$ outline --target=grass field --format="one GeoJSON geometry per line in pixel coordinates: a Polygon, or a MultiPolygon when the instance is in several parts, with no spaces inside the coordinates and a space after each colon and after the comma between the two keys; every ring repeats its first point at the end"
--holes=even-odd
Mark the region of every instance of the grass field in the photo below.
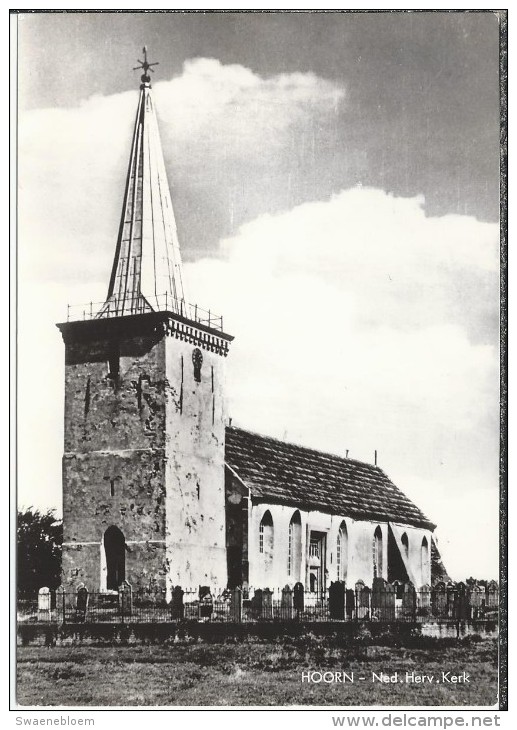
{"type": "Polygon", "coordinates": [[[425,649],[417,646],[366,646],[360,642],[339,642],[334,639],[306,636],[277,642],[206,643],[113,647],[80,646],[76,647],[19,647],[18,652],[17,701],[19,705],[108,706],[217,706],[256,705],[373,706],[377,705],[440,706],[456,705],[493,706],[497,703],[497,645],[495,639],[429,640],[425,649]],[[302,671],[354,672],[354,683],[302,683],[302,671]],[[470,683],[451,684],[441,681],[441,672],[461,673],[465,671],[470,677],[470,683]],[[414,684],[405,682],[406,672],[434,675],[434,683],[414,684]],[[401,681],[394,683],[372,682],[372,673],[398,674],[401,681]]]}

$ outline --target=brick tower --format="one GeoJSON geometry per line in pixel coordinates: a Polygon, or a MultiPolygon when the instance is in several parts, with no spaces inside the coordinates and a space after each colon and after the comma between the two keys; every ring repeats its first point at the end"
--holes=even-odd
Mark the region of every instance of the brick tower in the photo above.
{"type": "Polygon", "coordinates": [[[149,73],[152,69],[144,47],[140,92],[118,238],[106,302],[96,311],[92,307],[78,320],[58,324],[65,344],[65,428],[63,466],[63,584],[72,587],[83,581],[90,590],[115,591],[125,578],[136,589],[165,589],[168,595],[175,584],[187,589],[201,584],[226,586],[227,578],[225,536],[224,465],[225,416],[224,399],[224,364],[232,337],[223,332],[221,318],[188,303],[185,291],[178,238],[156,120],[149,73]]]}

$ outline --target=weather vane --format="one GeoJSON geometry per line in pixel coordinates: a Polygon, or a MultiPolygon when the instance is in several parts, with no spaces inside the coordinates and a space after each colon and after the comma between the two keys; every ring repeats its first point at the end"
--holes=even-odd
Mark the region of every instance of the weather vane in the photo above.
{"type": "Polygon", "coordinates": [[[143,46],[144,61],[137,59],[140,65],[132,69],[135,70],[143,69],[144,73],[141,78],[142,82],[146,83],[150,82],[150,76],[148,75],[148,71],[154,72],[152,66],[159,65],[159,62],[149,63],[147,59],[147,46],[143,46]]]}

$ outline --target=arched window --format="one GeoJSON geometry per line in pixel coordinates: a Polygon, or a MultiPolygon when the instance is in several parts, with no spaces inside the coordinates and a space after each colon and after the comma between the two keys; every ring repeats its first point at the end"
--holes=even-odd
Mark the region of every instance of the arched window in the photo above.
{"type": "Polygon", "coordinates": [[[125,551],[126,545],[124,536],[120,529],[115,526],[111,526],[105,531],[103,539],[106,563],[106,588],[109,590],[117,590],[125,579],[125,551]]]}
{"type": "Polygon", "coordinates": [[[421,551],[421,570],[422,584],[426,584],[430,582],[430,575],[429,552],[429,548],[427,539],[425,536],[422,540],[421,551]]]}
{"type": "Polygon", "coordinates": [[[264,561],[267,563],[272,562],[273,552],[274,532],[272,516],[268,509],[264,514],[260,523],[259,530],[259,551],[264,557],[264,561]]]}
{"type": "Polygon", "coordinates": [[[346,581],[347,577],[348,559],[348,535],[345,522],[342,522],[338,532],[336,546],[336,578],[340,581],[346,581]]]}
{"type": "Polygon", "coordinates": [[[373,559],[374,577],[382,577],[383,569],[383,544],[382,531],[379,525],[374,531],[373,550],[373,559]]]}
{"type": "Polygon", "coordinates": [[[287,572],[289,576],[292,576],[295,581],[299,581],[300,577],[301,555],[301,519],[300,512],[296,510],[293,514],[289,524],[288,545],[288,559],[287,572]]]}
{"type": "Polygon", "coordinates": [[[408,533],[404,533],[401,538],[402,545],[404,550],[404,554],[406,558],[408,558],[409,552],[409,542],[407,534],[408,533]]]}

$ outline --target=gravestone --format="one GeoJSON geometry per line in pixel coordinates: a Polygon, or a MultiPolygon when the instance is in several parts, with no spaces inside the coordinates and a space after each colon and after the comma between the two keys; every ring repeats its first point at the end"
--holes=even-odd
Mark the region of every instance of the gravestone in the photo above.
{"type": "Polygon", "coordinates": [[[281,619],[293,619],[293,592],[288,584],[282,589],[281,600],[281,619]]]}
{"type": "Polygon", "coordinates": [[[468,601],[470,608],[470,618],[475,619],[481,618],[483,616],[486,603],[486,595],[485,588],[477,584],[469,586],[468,595],[468,601]]]}
{"type": "Polygon", "coordinates": [[[395,599],[396,591],[395,587],[382,578],[374,578],[372,587],[371,606],[371,614],[372,620],[387,621],[393,621],[395,618],[395,599]]]}
{"type": "Polygon", "coordinates": [[[491,581],[487,584],[486,591],[486,606],[491,609],[498,608],[499,604],[499,589],[498,585],[496,581],[491,581]]]}
{"type": "Polygon", "coordinates": [[[331,582],[329,589],[329,618],[335,620],[345,620],[345,593],[346,587],[344,581],[331,582]]]}
{"type": "Polygon", "coordinates": [[[184,604],[183,600],[184,592],[180,585],[174,587],[172,591],[170,604],[171,620],[180,620],[184,618],[184,604]]]}
{"type": "Polygon", "coordinates": [[[61,584],[56,590],[56,619],[58,623],[66,623],[66,596],[64,587],[61,584]]]}
{"type": "Polygon", "coordinates": [[[272,591],[268,588],[263,590],[262,599],[262,617],[265,619],[273,619],[272,591]]]}
{"type": "Polygon", "coordinates": [[[444,582],[438,582],[432,590],[431,592],[432,612],[434,617],[442,617],[446,616],[447,610],[447,599],[446,586],[444,582]]]}
{"type": "Polygon", "coordinates": [[[355,593],[353,589],[346,589],[345,595],[346,611],[346,616],[348,620],[354,619],[355,613],[355,593]]]}
{"type": "Polygon", "coordinates": [[[119,607],[119,612],[121,616],[123,622],[125,618],[131,617],[132,611],[132,588],[128,581],[124,580],[120,586],[118,595],[119,607]]]}
{"type": "Polygon", "coordinates": [[[263,593],[262,589],[255,589],[253,597],[251,600],[252,615],[257,619],[260,619],[262,615],[263,605],[263,593]]]}
{"type": "Polygon", "coordinates": [[[447,604],[446,609],[446,613],[447,617],[451,618],[455,617],[456,607],[456,589],[455,584],[450,580],[446,585],[447,604]]]}
{"type": "Polygon", "coordinates": [[[236,587],[231,591],[230,602],[230,617],[233,622],[241,623],[242,617],[242,591],[240,587],[236,587]]]}
{"type": "Polygon", "coordinates": [[[79,584],[76,595],[76,620],[79,622],[85,622],[87,612],[89,595],[86,586],[83,584],[79,584]]]}
{"type": "Polygon", "coordinates": [[[360,580],[355,583],[357,619],[361,620],[370,618],[370,604],[371,590],[366,586],[362,580],[360,580]]]}
{"type": "Polygon", "coordinates": [[[38,596],[38,621],[49,621],[51,616],[51,596],[50,591],[48,587],[43,587],[39,589],[38,596]]]}
{"type": "Polygon", "coordinates": [[[426,584],[421,587],[417,594],[417,599],[418,615],[423,616],[429,616],[431,611],[431,587],[426,584]]]}
{"type": "Polygon", "coordinates": [[[296,612],[298,617],[304,612],[304,600],[305,590],[303,585],[301,582],[297,582],[294,587],[293,592],[293,607],[296,612]]]}
{"type": "Polygon", "coordinates": [[[213,611],[213,598],[209,586],[200,586],[199,591],[199,618],[205,619],[209,619],[212,615],[213,611]]]}
{"type": "Polygon", "coordinates": [[[456,586],[455,604],[455,608],[454,615],[456,619],[464,620],[470,617],[470,610],[468,602],[467,587],[465,583],[459,582],[456,586]]]}
{"type": "Polygon", "coordinates": [[[404,583],[404,592],[402,598],[402,613],[405,620],[416,620],[416,595],[414,585],[410,582],[404,583]]]}

